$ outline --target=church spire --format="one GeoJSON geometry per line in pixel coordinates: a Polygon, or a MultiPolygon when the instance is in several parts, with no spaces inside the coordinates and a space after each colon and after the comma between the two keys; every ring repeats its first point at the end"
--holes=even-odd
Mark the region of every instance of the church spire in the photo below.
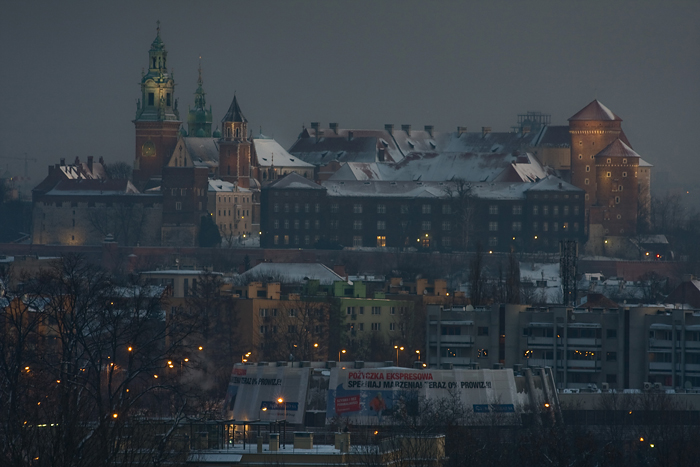
{"type": "Polygon", "coordinates": [[[148,71],[142,75],[141,85],[142,95],[137,111],[136,120],[159,121],[172,120],[179,121],[179,114],[174,96],[174,89],[175,85],[172,73],[168,73],[167,62],[167,51],[160,34],[160,21],[157,22],[156,37],[152,42],[148,53],[149,55],[148,71]]]}
{"type": "Polygon", "coordinates": [[[201,55],[199,61],[197,87],[195,94],[195,99],[194,108],[190,109],[188,113],[188,126],[189,136],[204,137],[212,137],[212,130],[211,130],[213,118],[211,107],[206,109],[205,93],[203,90],[203,86],[201,60],[201,55]]]}

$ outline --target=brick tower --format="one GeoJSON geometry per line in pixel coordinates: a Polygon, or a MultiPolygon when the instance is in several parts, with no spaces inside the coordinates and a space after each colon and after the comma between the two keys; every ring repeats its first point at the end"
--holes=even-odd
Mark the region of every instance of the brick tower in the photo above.
{"type": "Polygon", "coordinates": [[[158,21],[157,35],[151,45],[149,52],[148,72],[142,72],[141,87],[141,97],[137,104],[136,117],[133,122],[135,126],[135,156],[133,176],[135,182],[140,189],[153,177],[161,177],[162,169],[167,163],[177,143],[180,122],[177,101],[174,97],[175,83],[172,74],[168,74],[167,63],[167,52],[160,36],[160,29],[158,21]]]}
{"type": "Polygon", "coordinates": [[[638,173],[640,156],[626,144],[618,138],[595,156],[595,162],[597,175],[596,190],[597,206],[591,207],[591,218],[597,217],[604,228],[604,235],[618,236],[631,235],[636,233],[639,196],[639,184],[638,173]],[[599,214],[593,215],[594,211],[599,211],[599,214]]]}
{"type": "Polygon", "coordinates": [[[235,95],[226,115],[222,120],[222,135],[219,141],[219,175],[221,179],[234,183],[243,188],[250,188],[251,162],[251,142],[247,135],[247,119],[243,116],[235,95]]]}

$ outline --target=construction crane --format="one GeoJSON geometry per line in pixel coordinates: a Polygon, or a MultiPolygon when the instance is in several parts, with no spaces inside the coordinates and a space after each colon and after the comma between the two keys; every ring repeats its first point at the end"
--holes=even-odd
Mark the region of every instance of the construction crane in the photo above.
{"type": "Polygon", "coordinates": [[[0,155],[0,159],[13,160],[24,160],[24,179],[25,181],[29,180],[28,171],[28,162],[31,161],[36,163],[38,159],[34,158],[29,158],[25,152],[23,157],[4,156],[0,155]]]}

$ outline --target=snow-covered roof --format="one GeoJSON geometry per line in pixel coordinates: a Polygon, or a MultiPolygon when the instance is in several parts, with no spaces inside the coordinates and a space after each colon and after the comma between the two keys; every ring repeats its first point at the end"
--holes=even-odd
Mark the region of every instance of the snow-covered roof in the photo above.
{"type": "Polygon", "coordinates": [[[286,189],[290,188],[299,189],[304,189],[323,190],[323,187],[308,179],[294,172],[292,172],[270,184],[265,188],[270,189],[286,189]]]}
{"type": "Polygon", "coordinates": [[[621,121],[622,119],[616,115],[608,108],[596,99],[590,103],[573,116],[569,118],[569,121],[621,121]]]}
{"type": "Polygon", "coordinates": [[[542,191],[557,191],[578,192],[583,193],[583,190],[554,176],[549,176],[529,186],[528,186],[526,190],[531,192],[542,191]]]}
{"type": "Polygon", "coordinates": [[[98,179],[92,180],[81,179],[75,180],[61,180],[45,195],[50,196],[82,196],[140,194],[136,188],[130,181],[125,179],[111,180],[98,179]]]}
{"type": "Polygon", "coordinates": [[[297,157],[295,157],[288,153],[278,142],[273,139],[256,138],[253,141],[257,162],[260,167],[270,167],[274,165],[274,167],[297,167],[312,168],[315,166],[306,162],[297,157]]]}
{"type": "Polygon", "coordinates": [[[208,182],[209,185],[208,190],[210,192],[250,192],[248,188],[241,187],[233,183],[229,182],[219,179],[210,179],[208,182]]]}
{"type": "Polygon", "coordinates": [[[596,157],[613,157],[636,158],[640,158],[639,154],[638,154],[630,147],[622,141],[620,139],[616,139],[596,155],[596,157]]]}
{"type": "Polygon", "coordinates": [[[345,281],[345,279],[326,266],[320,263],[261,263],[239,276],[244,279],[252,280],[272,278],[276,281],[289,284],[297,284],[302,283],[307,280],[319,280],[322,285],[330,285],[337,281],[345,281]]]}
{"type": "Polygon", "coordinates": [[[187,150],[194,164],[201,163],[213,163],[218,164],[219,158],[219,154],[218,139],[209,137],[183,137],[187,150]]]}
{"type": "MultiPolygon", "coordinates": [[[[398,181],[394,182],[384,181],[338,181],[330,180],[322,183],[323,187],[327,189],[329,196],[366,197],[430,198],[445,198],[449,196],[448,192],[456,190],[456,182],[428,182],[398,181]]],[[[471,195],[479,198],[508,200],[509,199],[523,199],[525,191],[531,184],[521,183],[493,182],[495,183],[478,183],[469,185],[471,195]]]]}

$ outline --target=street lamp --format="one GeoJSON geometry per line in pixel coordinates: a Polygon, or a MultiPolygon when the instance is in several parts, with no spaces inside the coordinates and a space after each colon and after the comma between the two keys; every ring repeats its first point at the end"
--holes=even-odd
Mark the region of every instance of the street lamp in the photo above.
{"type": "Polygon", "coordinates": [[[420,363],[421,359],[421,355],[420,350],[416,350],[417,351],[415,351],[417,355],[418,353],[419,361],[420,363]]]}
{"type": "Polygon", "coordinates": [[[403,346],[399,347],[400,346],[396,345],[393,347],[397,350],[396,351],[397,356],[396,354],[397,364],[396,362],[397,368],[399,365],[399,350],[403,351],[404,349],[404,347],[403,346]]]}
{"type": "Polygon", "coordinates": [[[286,415],[286,404],[283,398],[281,397],[276,400],[280,404],[284,404],[284,434],[283,445],[283,449],[286,449],[286,422],[287,424],[286,415]]]}
{"type": "Polygon", "coordinates": [[[339,351],[338,358],[339,363],[341,360],[341,353],[344,354],[347,352],[345,351],[347,350],[343,349],[339,351]]]}

